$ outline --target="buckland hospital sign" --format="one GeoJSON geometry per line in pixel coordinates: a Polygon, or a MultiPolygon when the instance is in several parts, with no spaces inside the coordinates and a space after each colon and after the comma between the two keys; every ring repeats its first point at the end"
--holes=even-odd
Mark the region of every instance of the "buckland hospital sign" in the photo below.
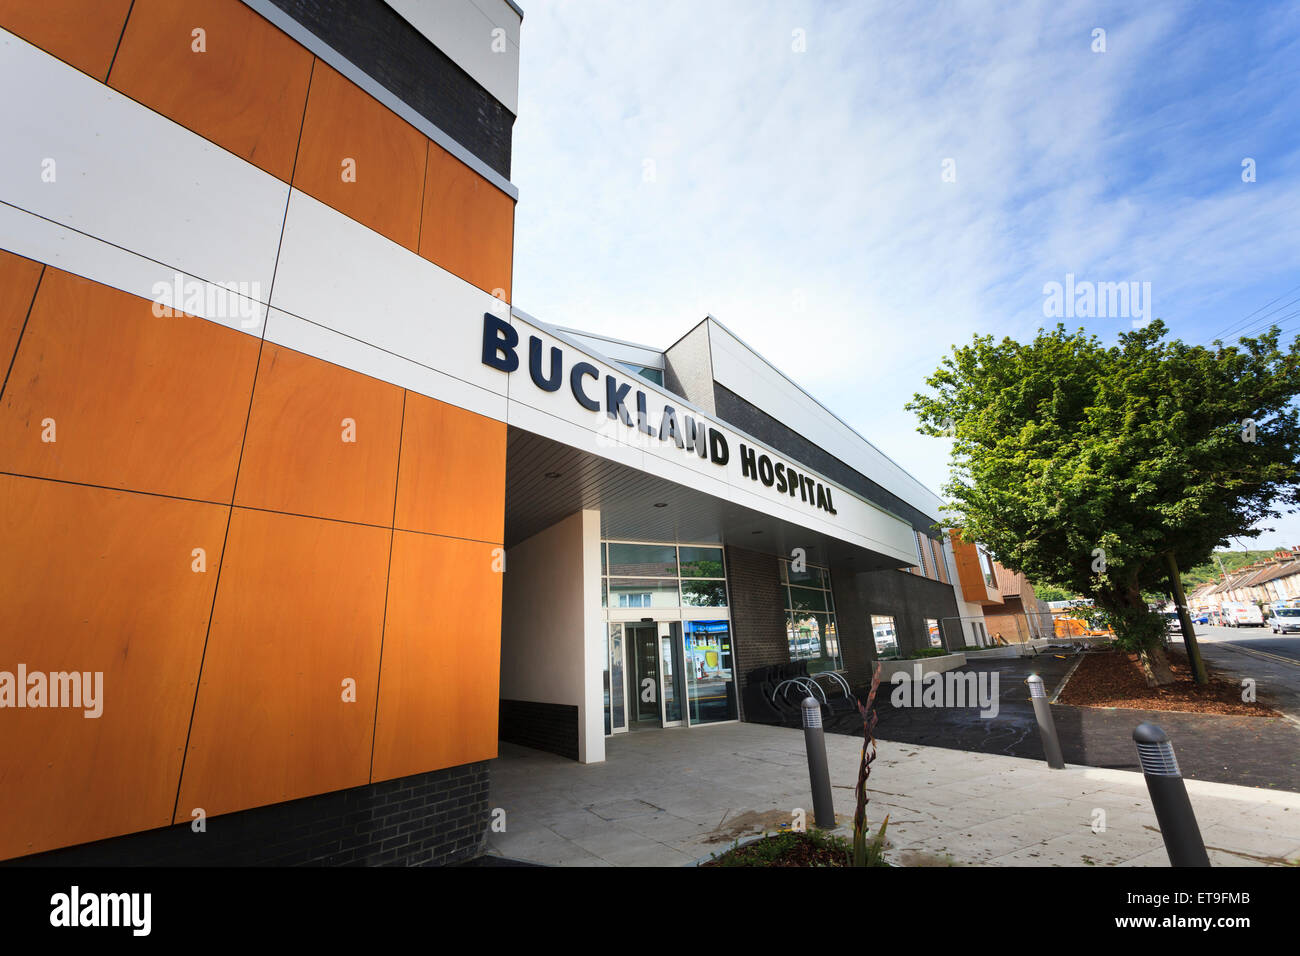
{"type": "MultiPolygon", "coordinates": [[[[569,368],[567,378],[572,397],[583,408],[592,412],[605,411],[609,418],[663,441],[672,441],[678,448],[723,467],[728,464],[731,455],[725,434],[692,414],[679,417],[674,406],[664,403],[657,427],[651,423],[646,391],[636,388],[633,400],[635,416],[627,404],[635,386],[605,372],[603,395],[598,388],[602,372],[590,362],[578,361],[569,368]]],[[[738,452],[743,476],[830,514],[837,514],[830,487],[757,449],[738,442],[738,452]]],[[[490,313],[484,313],[481,363],[508,374],[520,368],[519,333],[510,323],[490,313]]],[[[565,358],[562,348],[551,346],[547,368],[543,368],[543,341],[536,335],[529,336],[528,359],[529,374],[535,386],[546,392],[559,392],[565,381],[565,358]]]]}

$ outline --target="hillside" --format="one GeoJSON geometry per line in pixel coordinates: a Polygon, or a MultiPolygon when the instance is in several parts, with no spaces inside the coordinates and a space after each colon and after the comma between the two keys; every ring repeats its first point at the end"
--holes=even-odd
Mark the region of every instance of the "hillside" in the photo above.
{"type": "MultiPolygon", "coordinates": [[[[1271,558],[1275,551],[1270,550],[1227,550],[1214,552],[1226,572],[1230,573],[1257,561],[1271,558]]],[[[1193,568],[1183,573],[1183,584],[1186,591],[1190,592],[1201,585],[1221,578],[1218,563],[1212,559],[1211,561],[1193,568]]]]}

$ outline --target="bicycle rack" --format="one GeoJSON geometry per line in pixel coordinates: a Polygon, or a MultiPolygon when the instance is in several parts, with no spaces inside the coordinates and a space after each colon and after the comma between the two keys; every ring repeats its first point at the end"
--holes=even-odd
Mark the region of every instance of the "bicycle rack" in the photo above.
{"type": "Polygon", "coordinates": [[[807,696],[820,696],[823,703],[828,702],[824,690],[814,681],[809,678],[792,677],[782,681],[773,689],[772,702],[775,706],[777,694],[780,693],[788,704],[788,685],[793,684],[801,688],[807,696]],[[816,694],[812,693],[815,689],[816,694]]]}

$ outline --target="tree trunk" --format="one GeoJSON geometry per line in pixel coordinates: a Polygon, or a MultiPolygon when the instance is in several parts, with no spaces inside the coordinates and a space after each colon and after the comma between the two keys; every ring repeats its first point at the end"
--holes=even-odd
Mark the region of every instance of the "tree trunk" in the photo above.
{"type": "Polygon", "coordinates": [[[1179,616],[1183,642],[1187,651],[1195,682],[1200,685],[1208,685],[1208,675],[1200,651],[1181,579],[1181,575],[1175,556],[1171,550],[1166,556],[1169,569],[1171,591],[1179,616]]]}
{"type": "Polygon", "coordinates": [[[1149,687],[1164,686],[1174,682],[1175,678],[1163,646],[1158,645],[1148,650],[1139,652],[1139,662],[1149,687]]]}
{"type": "Polygon", "coordinates": [[[1165,624],[1150,611],[1137,585],[1132,583],[1111,590],[1107,593],[1098,595],[1099,599],[1104,600],[1114,617],[1113,622],[1120,647],[1138,654],[1140,667],[1149,687],[1169,685],[1176,681],[1163,646],[1165,624]]]}

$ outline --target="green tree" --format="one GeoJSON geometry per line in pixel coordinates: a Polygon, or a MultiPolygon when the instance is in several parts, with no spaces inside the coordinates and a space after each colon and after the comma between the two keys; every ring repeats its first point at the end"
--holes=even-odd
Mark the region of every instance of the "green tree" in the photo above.
{"type": "Polygon", "coordinates": [[[1026,344],[984,336],[954,350],[926,381],[933,394],[917,394],[906,407],[919,415],[921,433],[954,437],[949,509],[967,539],[984,543],[1005,566],[1043,584],[1091,597],[1106,615],[1122,646],[1139,653],[1151,684],[1172,681],[1163,649],[1164,622],[1148,610],[1143,592],[1170,593],[1178,568],[1200,565],[1228,536],[1254,537],[1253,525],[1298,505],[1300,429],[1292,399],[1300,392],[1300,338],[1283,349],[1277,328],[1232,346],[1203,347],[1165,340],[1166,326],[1160,320],[1122,335],[1109,349],[1094,336],[1059,325],[1026,344]]]}
{"type": "Polygon", "coordinates": [[[1034,586],[1035,597],[1044,602],[1067,601],[1075,599],[1078,595],[1059,587],[1053,585],[1039,584],[1035,581],[1034,586]]]}

